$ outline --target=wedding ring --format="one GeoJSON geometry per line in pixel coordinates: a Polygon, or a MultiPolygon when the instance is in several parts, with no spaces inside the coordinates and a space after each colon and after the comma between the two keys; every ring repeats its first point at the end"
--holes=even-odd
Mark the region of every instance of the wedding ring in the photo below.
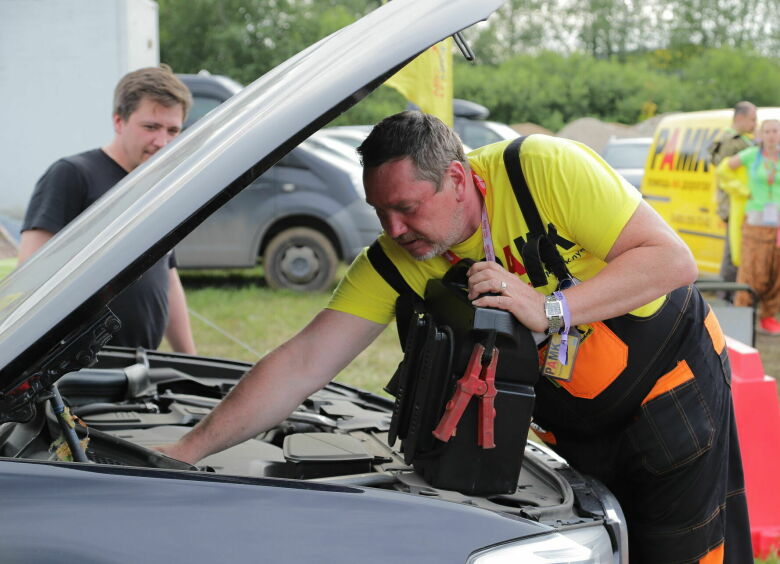
{"type": "Polygon", "coordinates": [[[506,290],[507,286],[506,282],[505,281],[501,281],[500,284],[500,291],[502,292],[506,290]]]}

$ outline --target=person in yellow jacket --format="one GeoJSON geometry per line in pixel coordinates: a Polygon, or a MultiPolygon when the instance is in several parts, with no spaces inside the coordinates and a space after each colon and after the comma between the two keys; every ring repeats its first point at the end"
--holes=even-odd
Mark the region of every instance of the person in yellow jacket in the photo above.
{"type": "MultiPolygon", "coordinates": [[[[737,281],[751,286],[759,296],[759,331],[765,334],[780,336],[780,323],[775,318],[780,308],[780,213],[780,180],[777,176],[780,135],[780,120],[764,120],[760,130],[761,142],[758,146],[750,147],[722,162],[716,170],[722,186],[732,197],[731,215],[729,222],[729,235],[734,263],[739,266],[737,281]]],[[[738,292],[735,298],[735,306],[752,306],[752,298],[748,292],[738,292]]]]}
{"type": "MultiPolygon", "coordinates": [[[[754,145],[753,137],[756,126],[757,109],[755,105],[747,101],[741,101],[735,105],[731,126],[725,129],[718,139],[713,142],[708,149],[713,167],[717,166],[723,161],[745,149],[754,145]]],[[[720,277],[727,282],[736,282],[737,267],[732,258],[732,248],[728,237],[730,213],[730,198],[728,194],[718,182],[716,186],[717,214],[726,224],[727,239],[724,249],[720,269],[720,277]]],[[[731,292],[726,292],[722,295],[729,301],[733,301],[733,296],[731,292]]]]}

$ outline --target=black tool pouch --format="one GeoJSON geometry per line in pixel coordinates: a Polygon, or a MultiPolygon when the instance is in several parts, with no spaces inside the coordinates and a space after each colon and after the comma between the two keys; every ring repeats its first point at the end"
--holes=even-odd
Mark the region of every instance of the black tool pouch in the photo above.
{"type": "Polygon", "coordinates": [[[510,313],[499,310],[474,307],[467,297],[465,275],[469,263],[461,261],[441,280],[428,281],[424,300],[407,297],[398,300],[397,319],[404,348],[404,358],[387,389],[397,397],[388,440],[391,445],[400,438],[405,459],[434,487],[455,490],[465,494],[488,495],[516,491],[534,402],[533,387],[538,377],[537,349],[530,331],[518,323],[510,313]],[[487,342],[500,350],[496,372],[496,387],[494,431],[495,448],[482,448],[478,443],[478,397],[472,397],[457,426],[457,433],[446,442],[436,439],[432,434],[452,397],[458,380],[464,373],[475,344],[487,342]]]}

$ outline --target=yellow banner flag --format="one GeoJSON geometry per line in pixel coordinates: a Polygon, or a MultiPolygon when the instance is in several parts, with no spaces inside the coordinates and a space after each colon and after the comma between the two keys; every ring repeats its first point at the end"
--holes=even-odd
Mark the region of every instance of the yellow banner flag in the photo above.
{"type": "Polygon", "coordinates": [[[408,100],[418,106],[422,111],[436,116],[450,126],[454,124],[453,113],[453,60],[452,55],[453,41],[450,37],[426,50],[385,82],[386,85],[396,89],[408,100]]]}

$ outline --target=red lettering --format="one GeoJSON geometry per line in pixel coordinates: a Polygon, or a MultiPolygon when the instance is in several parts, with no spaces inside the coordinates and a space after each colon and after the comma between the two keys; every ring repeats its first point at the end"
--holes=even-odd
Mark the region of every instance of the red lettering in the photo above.
{"type": "Polygon", "coordinates": [[[664,154],[663,159],[659,167],[659,170],[663,170],[665,167],[673,171],[674,157],[677,150],[677,143],[679,134],[679,130],[674,130],[672,136],[667,145],[664,149],[664,154]]]}
{"type": "Polygon", "coordinates": [[[506,264],[506,268],[511,272],[520,275],[526,274],[526,270],[521,262],[512,255],[511,251],[508,245],[503,248],[506,264]]]}

